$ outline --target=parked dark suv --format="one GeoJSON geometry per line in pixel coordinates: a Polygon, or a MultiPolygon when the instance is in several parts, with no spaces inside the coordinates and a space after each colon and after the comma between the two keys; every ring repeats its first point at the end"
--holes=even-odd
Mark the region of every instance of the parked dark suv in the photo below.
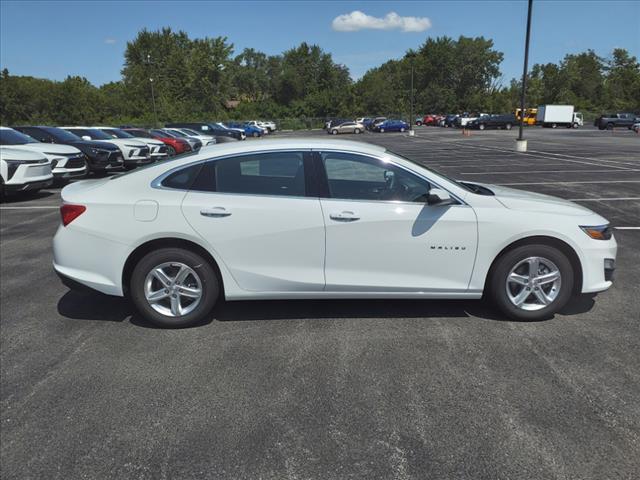
{"type": "Polygon", "coordinates": [[[166,124],[166,127],[171,128],[188,128],[204,135],[208,135],[215,136],[218,142],[218,137],[226,137],[233,138],[237,140],[242,140],[243,136],[240,131],[231,129],[226,129],[212,123],[183,122],[181,123],[170,123],[166,124]]]}
{"type": "Polygon", "coordinates": [[[89,172],[98,173],[103,173],[114,170],[122,170],[124,167],[124,160],[121,150],[116,146],[110,143],[100,141],[88,140],[84,140],[77,136],[65,130],[59,128],[46,126],[17,126],[13,128],[34,138],[40,142],[62,144],[70,145],[77,148],[86,155],[89,172]]]}
{"type": "Polygon", "coordinates": [[[483,130],[493,128],[510,130],[513,126],[517,124],[517,121],[514,114],[505,114],[503,115],[484,115],[468,123],[467,128],[483,130]]]}
{"type": "Polygon", "coordinates": [[[601,131],[606,129],[610,130],[616,127],[624,127],[631,128],[634,123],[640,122],[640,118],[636,114],[630,113],[614,113],[602,115],[594,121],[594,125],[598,127],[601,131]]]}

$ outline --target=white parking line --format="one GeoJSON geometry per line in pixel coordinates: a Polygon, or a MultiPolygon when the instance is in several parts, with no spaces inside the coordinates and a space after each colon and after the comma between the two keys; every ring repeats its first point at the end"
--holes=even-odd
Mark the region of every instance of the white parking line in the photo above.
{"type": "Polygon", "coordinates": [[[609,169],[605,170],[541,170],[509,171],[485,172],[462,172],[459,174],[470,175],[480,175],[503,174],[517,174],[546,173],[572,173],[570,174],[579,173],[625,173],[635,171],[640,171],[640,169],[617,170],[615,169],[609,169]]]}
{"type": "Polygon", "coordinates": [[[606,197],[604,198],[590,198],[570,199],[567,200],[571,201],[621,201],[636,200],[640,200],[640,197],[606,197]]]}
{"type": "Polygon", "coordinates": [[[596,181],[570,181],[562,182],[564,181],[548,182],[527,182],[505,183],[498,183],[497,185],[509,186],[510,185],[551,185],[556,184],[560,185],[567,184],[597,184],[608,183],[606,184],[615,183],[640,183],[640,180],[598,180],[596,181]]]}

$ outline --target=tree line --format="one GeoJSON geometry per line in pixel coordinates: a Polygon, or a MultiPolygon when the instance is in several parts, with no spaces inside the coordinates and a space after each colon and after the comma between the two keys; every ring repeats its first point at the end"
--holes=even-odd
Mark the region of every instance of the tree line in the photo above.
{"type": "MultiPolygon", "coordinates": [[[[291,126],[311,126],[304,119],[374,115],[395,115],[407,117],[409,113],[411,70],[414,74],[415,113],[443,113],[469,111],[510,112],[519,105],[520,81],[514,79],[506,86],[500,71],[503,54],[495,49],[492,40],[482,37],[428,38],[419,48],[370,70],[356,82],[352,80],[346,67],[337,63],[317,45],[301,44],[278,55],[268,55],[248,47],[235,56],[233,45],[224,37],[191,39],[185,32],[164,28],[157,31],[141,30],[133,41],[127,43],[121,80],[96,87],[83,77],[71,76],[62,81],[12,75],[5,68],[0,75],[0,122],[6,125],[22,123],[65,124],[152,124],[156,123],[155,102],[158,124],[170,121],[205,121],[248,118],[297,119],[291,126]]],[[[560,63],[536,64],[531,68],[528,81],[528,105],[551,103],[572,104],[584,112],[625,111],[640,112],[640,63],[624,49],[616,48],[610,58],[602,58],[593,51],[567,55],[560,63]]]]}

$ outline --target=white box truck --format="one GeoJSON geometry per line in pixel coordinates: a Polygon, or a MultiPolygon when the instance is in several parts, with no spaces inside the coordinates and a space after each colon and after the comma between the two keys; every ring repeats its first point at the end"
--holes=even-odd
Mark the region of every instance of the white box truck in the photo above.
{"type": "Polygon", "coordinates": [[[583,125],[583,119],[582,114],[578,112],[574,112],[574,106],[570,105],[539,105],[536,118],[536,124],[546,127],[555,128],[559,126],[564,126],[568,128],[577,128],[583,125]]]}

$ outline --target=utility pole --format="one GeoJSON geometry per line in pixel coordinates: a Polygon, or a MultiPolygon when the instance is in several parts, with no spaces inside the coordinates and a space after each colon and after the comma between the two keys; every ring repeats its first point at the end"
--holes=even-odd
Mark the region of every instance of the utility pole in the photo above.
{"type": "Polygon", "coordinates": [[[525,44],[524,65],[523,69],[522,84],[520,103],[520,119],[519,132],[516,149],[523,152],[527,150],[527,141],[523,138],[523,134],[525,117],[525,103],[527,79],[528,67],[528,61],[530,38],[532,8],[533,0],[528,0],[528,7],[527,20],[525,44]]]}
{"type": "MultiPolygon", "coordinates": [[[[153,76],[149,78],[151,88],[151,92],[152,100],[154,115],[154,127],[158,127],[158,121],[156,105],[155,98],[154,87],[153,80],[154,82],[153,76]]],[[[149,54],[147,54],[147,64],[151,66],[151,58],[149,54]]]]}
{"type": "Polygon", "coordinates": [[[414,136],[415,132],[413,128],[414,120],[414,63],[414,59],[415,55],[413,53],[410,58],[411,60],[411,75],[410,86],[411,90],[410,95],[410,115],[409,124],[410,128],[409,133],[410,136],[414,136]]]}

